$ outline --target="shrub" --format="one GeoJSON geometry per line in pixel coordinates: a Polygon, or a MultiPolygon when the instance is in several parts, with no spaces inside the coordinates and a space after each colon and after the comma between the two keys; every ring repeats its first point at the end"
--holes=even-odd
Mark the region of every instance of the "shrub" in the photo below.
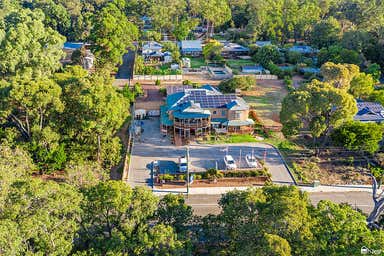
{"type": "Polygon", "coordinates": [[[224,174],[216,169],[212,168],[210,169],[209,169],[204,173],[205,177],[205,178],[210,179],[216,178],[220,178],[224,177],[224,174]]]}
{"type": "Polygon", "coordinates": [[[160,86],[161,85],[161,81],[158,79],[155,81],[155,85],[160,86]]]}
{"type": "Polygon", "coordinates": [[[192,85],[192,81],[188,80],[183,80],[182,83],[184,85],[192,85]]]}
{"type": "Polygon", "coordinates": [[[195,180],[200,180],[204,177],[203,176],[199,174],[195,174],[194,177],[195,180]]]}
{"type": "Polygon", "coordinates": [[[166,174],[162,174],[164,175],[159,175],[159,179],[162,180],[168,181],[172,181],[176,178],[175,177],[174,175],[166,174]]]}
{"type": "Polygon", "coordinates": [[[186,175],[179,175],[178,178],[178,180],[182,181],[186,180],[186,175]]]}
{"type": "Polygon", "coordinates": [[[167,94],[166,88],[162,87],[163,88],[159,88],[159,92],[162,96],[166,96],[167,94]]]}

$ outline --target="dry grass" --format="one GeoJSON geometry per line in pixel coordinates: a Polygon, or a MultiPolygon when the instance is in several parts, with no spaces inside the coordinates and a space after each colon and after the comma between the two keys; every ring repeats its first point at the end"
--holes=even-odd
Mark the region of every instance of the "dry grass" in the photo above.
{"type": "Polygon", "coordinates": [[[247,103],[253,108],[255,109],[258,115],[262,120],[264,125],[269,126],[275,126],[280,125],[280,121],[279,116],[281,109],[281,102],[288,92],[284,86],[283,81],[279,80],[258,80],[257,84],[253,90],[243,92],[242,94],[247,103]]]}

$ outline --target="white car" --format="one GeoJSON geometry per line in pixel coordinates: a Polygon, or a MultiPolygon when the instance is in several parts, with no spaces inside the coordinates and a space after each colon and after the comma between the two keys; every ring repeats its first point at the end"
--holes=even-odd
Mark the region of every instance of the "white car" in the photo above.
{"type": "Polygon", "coordinates": [[[248,166],[248,167],[255,168],[259,168],[260,166],[260,164],[254,155],[248,154],[245,156],[245,160],[248,166]]]}
{"type": "Polygon", "coordinates": [[[237,166],[232,156],[230,155],[225,155],[224,157],[224,161],[226,168],[226,169],[231,170],[237,169],[237,166]]]}

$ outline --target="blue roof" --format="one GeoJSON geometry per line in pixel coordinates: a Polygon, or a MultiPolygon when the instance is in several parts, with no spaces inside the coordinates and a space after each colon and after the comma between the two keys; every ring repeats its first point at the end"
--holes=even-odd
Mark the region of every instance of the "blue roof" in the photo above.
{"type": "Polygon", "coordinates": [[[243,71],[244,70],[248,71],[251,70],[262,71],[265,69],[260,65],[252,65],[247,66],[243,66],[241,67],[243,71]]]}
{"type": "Polygon", "coordinates": [[[354,118],[354,120],[364,122],[380,122],[384,121],[384,108],[380,103],[374,102],[367,102],[359,100],[357,100],[357,105],[358,111],[354,118]]]}
{"type": "Polygon", "coordinates": [[[65,42],[64,44],[64,48],[69,49],[80,49],[84,44],[85,43],[79,42],[65,42]]]}
{"type": "Polygon", "coordinates": [[[218,92],[220,91],[216,88],[208,84],[201,86],[201,89],[205,89],[211,91],[218,92]]]}
{"type": "Polygon", "coordinates": [[[169,117],[167,113],[168,107],[164,105],[160,107],[160,114],[161,124],[168,126],[172,126],[173,125],[173,121],[169,119],[169,117]]]}
{"type": "Polygon", "coordinates": [[[166,101],[167,105],[170,106],[174,105],[174,104],[182,98],[185,94],[184,92],[178,92],[167,96],[166,101]]]}

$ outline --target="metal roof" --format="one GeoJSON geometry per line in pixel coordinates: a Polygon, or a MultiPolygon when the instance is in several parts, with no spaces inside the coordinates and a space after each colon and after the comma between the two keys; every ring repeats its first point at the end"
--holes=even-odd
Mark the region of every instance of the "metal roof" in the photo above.
{"type": "Polygon", "coordinates": [[[357,104],[358,111],[354,118],[354,120],[364,122],[380,122],[384,121],[384,108],[380,103],[374,102],[367,102],[358,100],[356,104],[357,104]]]}
{"type": "Polygon", "coordinates": [[[254,123],[255,122],[251,119],[248,119],[244,120],[230,120],[224,123],[223,125],[226,126],[238,126],[253,125],[254,123]]]}
{"type": "Polygon", "coordinates": [[[202,51],[202,45],[200,40],[184,40],[180,43],[182,51],[202,51]]]}

